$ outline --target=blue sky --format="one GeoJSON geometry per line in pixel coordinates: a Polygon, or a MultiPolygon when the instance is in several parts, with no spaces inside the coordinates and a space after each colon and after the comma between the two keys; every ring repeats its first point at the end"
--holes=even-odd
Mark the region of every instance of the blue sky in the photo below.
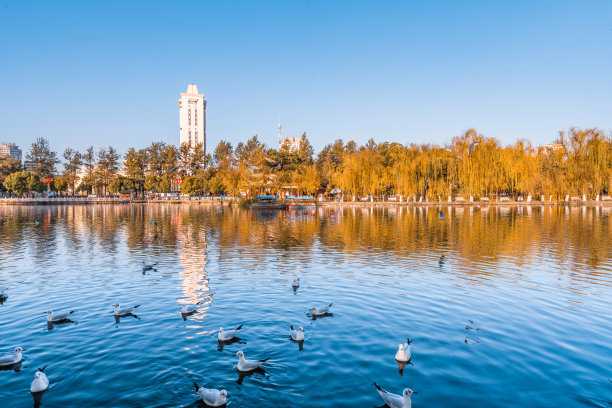
{"type": "Polygon", "coordinates": [[[256,134],[270,146],[276,142],[276,126],[280,116],[285,136],[297,136],[306,131],[317,151],[336,138],[364,143],[368,140],[443,144],[470,127],[507,145],[525,137],[537,144],[551,143],[560,131],[573,126],[612,130],[612,1],[289,1],[89,1],[0,1],[0,141],[16,142],[25,150],[39,135],[49,139],[55,150],[113,145],[123,152],[130,146],[143,147],[154,141],[178,143],[178,97],[192,80],[207,97],[207,147],[210,152],[221,138],[236,144],[256,134]]]}

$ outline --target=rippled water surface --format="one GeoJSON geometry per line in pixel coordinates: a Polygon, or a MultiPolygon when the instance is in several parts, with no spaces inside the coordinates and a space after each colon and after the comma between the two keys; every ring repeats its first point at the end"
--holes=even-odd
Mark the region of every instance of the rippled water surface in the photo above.
{"type": "Polygon", "coordinates": [[[612,407],[612,277],[610,208],[592,207],[443,208],[448,220],[437,220],[437,208],[320,208],[310,213],[252,212],[224,207],[150,205],[110,206],[0,207],[0,287],[8,287],[8,300],[0,306],[0,350],[5,354],[18,345],[27,349],[20,371],[0,371],[0,406],[29,407],[35,403],[28,389],[37,367],[45,366],[52,388],[42,396],[42,407],[199,407],[193,383],[228,390],[232,407],[371,407],[383,405],[372,381],[397,394],[406,386],[419,393],[412,396],[413,407],[506,407],[511,406],[572,407],[612,407]],[[241,349],[248,358],[270,358],[264,372],[241,378],[236,371],[236,352],[241,349]],[[242,342],[219,347],[215,335],[219,327],[231,328],[243,323],[242,342]],[[48,327],[43,312],[77,309],[73,322],[48,327]],[[412,364],[402,368],[394,360],[397,345],[413,338],[412,364]],[[136,316],[115,321],[111,305],[140,304],[136,316]],[[307,314],[309,307],[333,303],[333,316],[312,320],[307,314]],[[302,350],[288,339],[290,325],[305,327],[306,339],[302,350]],[[182,319],[180,304],[202,301],[197,314],[182,319]],[[158,262],[157,270],[142,272],[141,261],[158,262]],[[300,275],[302,286],[294,293],[290,283],[300,275]]]}

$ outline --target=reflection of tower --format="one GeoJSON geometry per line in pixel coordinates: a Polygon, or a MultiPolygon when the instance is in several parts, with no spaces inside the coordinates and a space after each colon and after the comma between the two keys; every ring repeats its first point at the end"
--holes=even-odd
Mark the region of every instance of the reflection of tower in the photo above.
{"type": "Polygon", "coordinates": [[[209,293],[208,279],[206,275],[206,265],[207,259],[206,248],[207,244],[206,237],[206,233],[202,225],[187,217],[187,222],[183,223],[179,223],[179,228],[177,234],[181,244],[181,248],[178,256],[180,265],[183,269],[179,272],[179,276],[182,283],[183,299],[178,300],[179,303],[188,303],[195,304],[200,301],[204,300],[197,309],[199,313],[194,315],[192,318],[197,320],[202,319],[206,316],[206,312],[212,302],[212,297],[206,297],[209,293]]]}

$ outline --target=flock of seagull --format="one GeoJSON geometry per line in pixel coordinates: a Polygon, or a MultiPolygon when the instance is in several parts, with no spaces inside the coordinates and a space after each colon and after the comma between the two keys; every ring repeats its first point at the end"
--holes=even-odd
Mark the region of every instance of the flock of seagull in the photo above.
{"type": "MultiPolygon", "coordinates": [[[[226,406],[229,395],[226,390],[210,389],[199,386],[195,381],[193,384],[200,400],[208,407],[219,407],[226,406]]],[[[393,394],[381,388],[375,381],[374,385],[387,406],[391,408],[411,408],[411,395],[417,393],[408,388],[404,389],[402,395],[393,394]]],[[[47,364],[42,368],[38,368],[31,383],[30,390],[36,402],[40,402],[43,393],[51,387],[45,371],[47,364]]],[[[238,359],[237,370],[240,375],[247,375],[262,369],[261,366],[269,360],[268,358],[260,360],[246,359],[243,351],[239,350],[234,354],[238,359]]],[[[27,351],[19,346],[14,349],[13,354],[0,357],[0,369],[8,369],[21,365],[23,358],[22,352],[27,351]]],[[[234,329],[226,330],[222,327],[218,330],[217,338],[220,345],[232,343],[239,340],[238,336],[243,326],[242,324],[234,329]]],[[[70,317],[78,311],[55,312],[50,310],[46,312],[46,319],[49,326],[60,323],[71,322],[70,317]]],[[[411,352],[410,347],[413,340],[407,339],[405,343],[399,345],[395,358],[399,363],[410,364],[411,358],[411,352]]],[[[113,312],[115,318],[130,316],[134,316],[134,311],[141,305],[123,306],[114,303],[113,312]]],[[[290,339],[299,343],[301,351],[305,339],[303,326],[299,326],[296,330],[292,324],[289,331],[290,339]]],[[[309,308],[309,310],[313,319],[333,315],[330,311],[332,303],[325,306],[309,308]]],[[[203,302],[202,300],[195,304],[182,304],[180,311],[183,317],[197,312],[197,306],[203,302]]],[[[0,305],[8,299],[7,289],[0,289],[0,305]]],[[[143,261],[143,271],[155,269],[156,263],[147,263],[143,261]]],[[[300,277],[291,282],[295,293],[300,286],[300,277]]]]}

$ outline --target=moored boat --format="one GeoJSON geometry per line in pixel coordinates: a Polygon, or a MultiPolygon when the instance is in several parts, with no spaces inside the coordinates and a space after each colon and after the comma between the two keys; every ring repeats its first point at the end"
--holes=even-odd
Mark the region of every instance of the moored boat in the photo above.
{"type": "Polygon", "coordinates": [[[250,209],[261,210],[281,210],[286,208],[288,204],[284,203],[278,202],[277,196],[271,195],[263,195],[257,197],[258,202],[249,206],[250,209]]]}

